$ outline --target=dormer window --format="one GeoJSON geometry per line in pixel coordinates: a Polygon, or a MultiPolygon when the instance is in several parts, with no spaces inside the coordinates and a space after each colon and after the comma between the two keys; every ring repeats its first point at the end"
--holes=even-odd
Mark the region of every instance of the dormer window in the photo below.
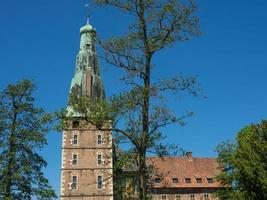
{"type": "Polygon", "coordinates": [[[173,179],[172,177],[173,183],[178,183],[178,178],[174,177],[173,179]]]}
{"type": "Polygon", "coordinates": [[[210,184],[212,184],[214,182],[213,179],[214,178],[207,178],[207,182],[210,184]]]}
{"type": "Polygon", "coordinates": [[[191,184],[191,178],[186,177],[185,179],[185,183],[190,184],[191,184]]]}
{"type": "Polygon", "coordinates": [[[155,183],[160,183],[161,181],[161,179],[160,178],[156,178],[154,179],[155,183]]]}
{"type": "Polygon", "coordinates": [[[199,184],[202,184],[202,178],[196,178],[196,182],[199,184]]]}

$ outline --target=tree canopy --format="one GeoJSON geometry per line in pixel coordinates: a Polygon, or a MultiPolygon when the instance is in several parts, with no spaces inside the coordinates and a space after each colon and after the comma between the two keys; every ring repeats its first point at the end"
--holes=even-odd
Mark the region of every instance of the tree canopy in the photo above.
{"type": "Polygon", "coordinates": [[[49,184],[42,171],[42,168],[46,166],[46,162],[38,153],[46,143],[45,135],[50,129],[51,116],[42,109],[35,106],[35,100],[32,94],[35,90],[35,86],[33,82],[29,80],[23,80],[15,84],[10,84],[0,94],[0,199],[9,200],[29,200],[33,198],[45,200],[55,199],[56,197],[55,192],[49,184]]]}
{"type": "Polygon", "coordinates": [[[217,147],[217,150],[219,154],[218,160],[222,167],[223,171],[218,175],[217,179],[221,182],[222,186],[221,190],[217,193],[222,200],[227,199],[246,199],[250,200],[267,199],[267,121],[265,120],[258,124],[253,124],[246,127],[241,130],[237,135],[235,143],[224,142],[217,147]]]}

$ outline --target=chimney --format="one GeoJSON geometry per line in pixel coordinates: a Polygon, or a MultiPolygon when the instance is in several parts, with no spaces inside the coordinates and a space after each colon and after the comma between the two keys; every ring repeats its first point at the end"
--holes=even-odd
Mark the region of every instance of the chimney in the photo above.
{"type": "Polygon", "coordinates": [[[192,152],[186,152],[186,157],[187,157],[189,161],[193,161],[192,152]]]}

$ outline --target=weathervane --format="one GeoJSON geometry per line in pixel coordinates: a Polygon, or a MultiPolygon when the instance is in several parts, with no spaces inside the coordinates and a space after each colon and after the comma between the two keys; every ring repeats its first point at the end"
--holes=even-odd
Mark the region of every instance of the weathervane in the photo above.
{"type": "Polygon", "coordinates": [[[87,24],[89,24],[90,18],[90,3],[86,3],[88,4],[85,4],[85,11],[87,20],[87,24]]]}

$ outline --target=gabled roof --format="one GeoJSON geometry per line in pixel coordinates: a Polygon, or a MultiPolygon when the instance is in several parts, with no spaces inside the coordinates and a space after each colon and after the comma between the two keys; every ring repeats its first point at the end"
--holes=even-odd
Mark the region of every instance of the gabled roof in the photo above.
{"type": "Polygon", "coordinates": [[[183,157],[162,157],[164,158],[156,157],[151,157],[147,159],[148,164],[153,166],[156,171],[157,176],[153,176],[160,178],[160,182],[151,181],[154,188],[215,188],[219,187],[219,183],[215,180],[215,176],[219,174],[218,164],[215,158],[196,158],[189,156],[183,157]],[[185,178],[190,178],[192,183],[186,183],[185,178]],[[178,183],[174,183],[177,181],[173,181],[173,178],[178,178],[178,183]],[[202,183],[197,183],[197,178],[202,180],[202,183]],[[208,179],[214,181],[211,183],[208,182],[208,179]]]}

